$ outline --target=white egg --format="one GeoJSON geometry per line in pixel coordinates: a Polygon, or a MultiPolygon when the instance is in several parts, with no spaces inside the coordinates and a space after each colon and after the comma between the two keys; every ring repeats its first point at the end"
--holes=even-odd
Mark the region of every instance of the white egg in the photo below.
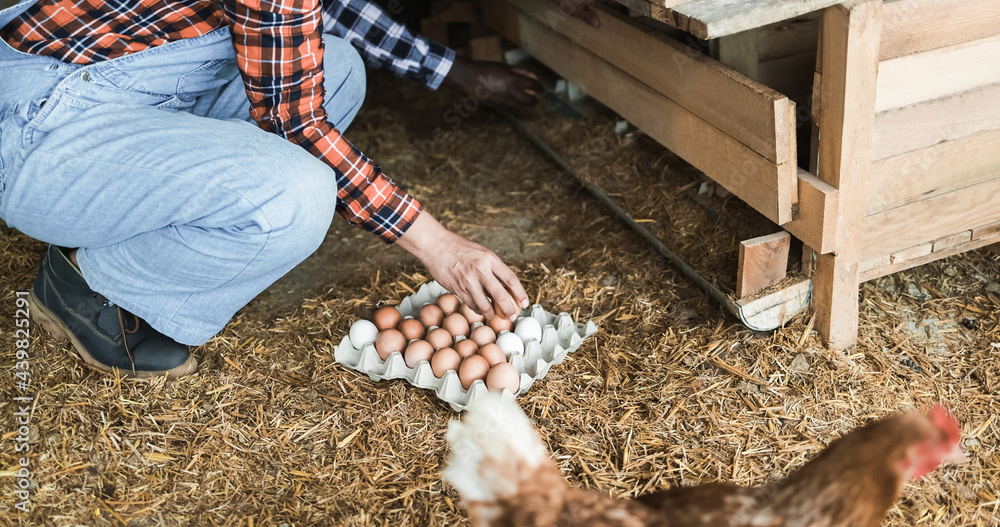
{"type": "Polygon", "coordinates": [[[534,318],[526,317],[518,321],[514,332],[525,342],[533,339],[537,341],[540,341],[542,334],[542,329],[539,323],[534,318]]]}
{"type": "Polygon", "coordinates": [[[524,343],[518,335],[510,332],[503,332],[497,338],[496,343],[507,356],[515,355],[523,355],[524,351],[524,343]]]}
{"type": "Polygon", "coordinates": [[[374,342],[378,334],[378,330],[373,322],[362,319],[355,322],[351,327],[349,333],[349,338],[353,347],[357,349],[361,349],[366,344],[374,342]]]}

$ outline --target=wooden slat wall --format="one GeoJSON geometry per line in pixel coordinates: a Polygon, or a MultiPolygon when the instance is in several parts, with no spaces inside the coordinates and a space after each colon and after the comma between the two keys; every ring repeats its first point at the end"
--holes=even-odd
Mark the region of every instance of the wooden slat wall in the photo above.
{"type": "Polygon", "coordinates": [[[1000,84],[993,84],[945,97],[883,112],[876,115],[873,132],[872,159],[879,160],[932,146],[941,142],[955,140],[984,131],[1000,129],[1000,84]]]}
{"type": "Polygon", "coordinates": [[[873,165],[869,187],[867,214],[871,215],[923,199],[939,196],[962,188],[1000,178],[1000,130],[990,130],[896,156],[876,161],[873,165]]]}
{"type": "Polygon", "coordinates": [[[1000,178],[990,181],[919,201],[865,217],[862,241],[862,261],[875,259],[881,256],[963,232],[974,226],[991,224],[1000,221],[1000,178]]]}
{"type": "Polygon", "coordinates": [[[866,280],[988,244],[983,238],[972,239],[972,226],[993,224],[1000,221],[1000,0],[890,0],[885,2],[872,154],[873,161],[863,239],[862,278],[866,280]]]}
{"type": "Polygon", "coordinates": [[[880,60],[886,60],[1000,34],[1000,0],[886,0],[883,10],[883,28],[881,37],[880,60]]]}
{"type": "Polygon", "coordinates": [[[887,60],[880,62],[876,97],[876,113],[888,110],[943,97],[1000,82],[1000,35],[963,42],[944,47],[887,60]]]}

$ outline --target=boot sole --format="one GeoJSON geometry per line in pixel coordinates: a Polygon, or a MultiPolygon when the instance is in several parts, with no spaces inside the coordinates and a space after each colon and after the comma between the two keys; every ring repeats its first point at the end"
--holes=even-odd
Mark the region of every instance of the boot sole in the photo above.
{"type": "Polygon", "coordinates": [[[36,296],[33,289],[29,294],[30,316],[36,322],[51,336],[58,341],[69,340],[78,355],[89,368],[104,373],[116,373],[122,377],[142,378],[161,377],[166,376],[169,380],[196,373],[198,365],[197,359],[192,355],[182,364],[169,370],[157,371],[135,371],[106,366],[92,357],[83,345],[69,329],[64,322],[52,313],[36,296]]]}

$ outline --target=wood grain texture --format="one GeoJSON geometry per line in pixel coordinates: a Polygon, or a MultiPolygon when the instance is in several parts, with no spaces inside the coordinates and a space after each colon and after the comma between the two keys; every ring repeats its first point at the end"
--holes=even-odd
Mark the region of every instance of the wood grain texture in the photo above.
{"type": "Polygon", "coordinates": [[[998,83],[938,99],[883,112],[876,115],[872,138],[872,158],[876,160],[883,159],[989,130],[1000,130],[1000,83],[998,83]]]}
{"type": "Polygon", "coordinates": [[[873,165],[869,188],[869,195],[866,214],[871,215],[916,201],[945,194],[961,188],[986,182],[1000,177],[1000,130],[991,130],[877,161],[873,165]]]}
{"type": "Polygon", "coordinates": [[[537,21],[551,28],[652,88],[774,163],[784,164],[795,159],[795,106],[788,98],[726,67],[679,42],[661,35],[600,5],[593,6],[600,16],[601,28],[595,28],[578,19],[563,15],[554,4],[546,0],[514,0],[514,4],[537,21]]]}
{"type": "Polygon", "coordinates": [[[521,39],[525,50],[558,73],[581,87],[584,91],[620,114],[669,149],[686,160],[770,219],[780,225],[791,220],[792,203],[797,183],[794,161],[776,165],[668,98],[582,47],[548,28],[528,14],[521,13],[521,39]]]}
{"type": "Polygon", "coordinates": [[[821,32],[821,79],[819,109],[820,138],[819,143],[818,177],[840,190],[837,218],[837,248],[832,254],[819,254],[814,278],[814,306],[816,314],[816,327],[832,349],[843,349],[856,343],[858,324],[858,304],[859,264],[862,259],[861,243],[869,173],[871,161],[870,153],[875,89],[878,61],[882,0],[862,0],[846,5],[833,6],[824,11],[821,32]]]}
{"type": "Polygon", "coordinates": [[[875,111],[880,112],[934,99],[1000,82],[1000,35],[997,35],[883,61],[879,65],[875,111]]]}
{"type": "Polygon", "coordinates": [[[785,231],[743,241],[739,245],[738,268],[736,290],[737,298],[745,298],[768,288],[784,279],[787,274],[787,267],[791,236],[785,231]]]}
{"type": "Polygon", "coordinates": [[[881,60],[887,60],[928,50],[1000,34],[1000,0],[898,0],[885,2],[883,13],[884,28],[882,33],[880,55],[881,60]]]}
{"type": "Polygon", "coordinates": [[[894,252],[926,242],[930,242],[968,230],[970,225],[987,225],[1000,221],[1000,178],[989,182],[965,188],[865,217],[863,239],[863,258],[867,259],[894,252]]]}

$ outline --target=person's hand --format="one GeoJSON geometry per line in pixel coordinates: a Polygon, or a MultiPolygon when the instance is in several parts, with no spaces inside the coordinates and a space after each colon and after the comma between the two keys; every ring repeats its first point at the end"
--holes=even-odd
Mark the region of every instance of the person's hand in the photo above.
{"type": "Polygon", "coordinates": [[[594,0],[550,0],[557,4],[561,13],[578,18],[588,23],[595,28],[600,27],[600,20],[597,12],[590,7],[594,0]]]}
{"type": "Polygon", "coordinates": [[[503,63],[488,61],[476,61],[457,55],[449,73],[444,80],[444,84],[452,87],[468,96],[476,97],[482,105],[502,110],[511,111],[534,105],[542,89],[542,85],[534,74],[523,69],[511,67],[503,63]]]}
{"type": "Polygon", "coordinates": [[[527,294],[514,273],[491,251],[480,245],[449,231],[427,212],[423,211],[401,237],[395,243],[421,260],[435,279],[444,287],[459,297],[488,320],[495,315],[514,320],[523,308],[529,306],[527,294]]]}

